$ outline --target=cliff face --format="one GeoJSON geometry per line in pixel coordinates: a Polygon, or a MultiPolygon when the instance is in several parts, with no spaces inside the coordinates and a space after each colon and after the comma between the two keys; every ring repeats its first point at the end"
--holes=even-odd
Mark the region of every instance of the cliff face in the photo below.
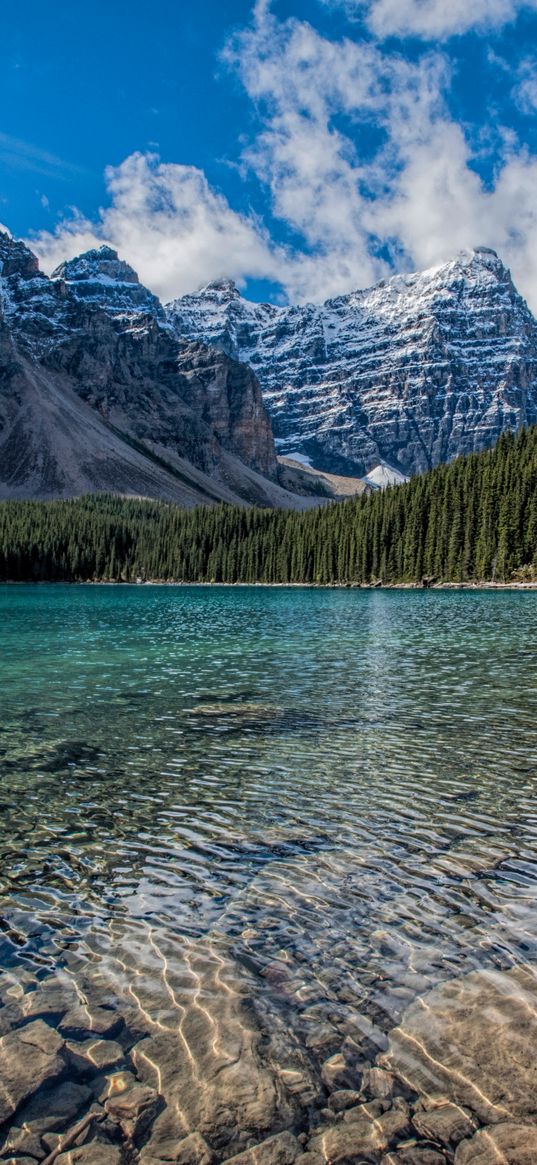
{"type": "Polygon", "coordinates": [[[282,307],[245,302],[233,284],[223,280],[167,306],[167,317],[178,334],[205,342],[250,365],[258,377],[272,418],[279,453],[307,455],[320,469],[361,474],[385,461],[411,474],[494,442],[502,430],[537,422],[537,324],[495,252],[479,247],[427,272],[392,278],[371,289],[341,296],[320,306],[282,307]]]}
{"type": "MultiPolygon", "coordinates": [[[[147,492],[144,472],[138,484],[131,460],[150,454],[149,478],[168,473],[165,466],[183,474],[185,461],[216,484],[212,496],[267,501],[266,483],[258,485],[256,475],[275,478],[277,465],[271,426],[257,381],[251,370],[225,354],[201,343],[179,338],[166,321],[160,302],[140,284],[135,272],[109,248],[92,251],[59,267],[50,279],[39,272],[37,260],[25,246],[0,233],[0,440],[2,496],[53,496],[58,493],[81,492],[88,478],[83,471],[79,489],[72,465],[75,447],[85,464],[91,452],[91,488],[112,489],[108,470],[99,478],[98,465],[101,446],[103,464],[117,458],[116,488],[123,488],[122,458],[128,461],[129,492],[147,492]],[[53,420],[49,409],[51,393],[56,401],[53,420]],[[39,447],[44,442],[47,452],[40,458],[39,447]],[[167,463],[158,467],[155,457],[167,463]]],[[[150,492],[157,496],[170,496],[170,481],[165,489],[154,485],[150,492]]]]}
{"type": "MultiPolygon", "coordinates": [[[[110,247],[102,247],[61,265],[49,278],[40,272],[35,256],[24,245],[0,233],[0,496],[54,496],[101,488],[185,500],[243,500],[272,504],[304,504],[280,488],[270,411],[280,453],[309,459],[321,470],[361,476],[371,470],[394,476],[393,466],[409,474],[493,443],[503,429],[537,422],[537,324],[495,253],[482,249],[461,254],[450,263],[420,274],[396,277],[372,289],[333,299],[322,306],[286,307],[248,303],[229,280],[211,284],[196,295],[182,297],[166,309],[110,247]]],[[[286,468],[285,484],[300,492],[295,469],[286,468]]]]}

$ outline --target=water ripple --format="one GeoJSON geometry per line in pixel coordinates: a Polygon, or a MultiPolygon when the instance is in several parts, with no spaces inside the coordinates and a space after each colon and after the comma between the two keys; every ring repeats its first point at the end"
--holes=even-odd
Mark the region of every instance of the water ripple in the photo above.
{"type": "Polygon", "coordinates": [[[204,986],[204,998],[226,990],[214,969],[216,959],[230,960],[270,1016],[282,1015],[298,1046],[320,1061],[343,1039],[368,1039],[378,1051],[412,999],[456,975],[483,967],[506,972],[537,957],[537,749],[537,687],[532,681],[537,635],[537,599],[533,594],[336,592],[293,589],[0,587],[3,712],[0,751],[3,768],[0,826],[0,961],[5,970],[23,966],[34,977],[53,969],[80,984],[88,974],[102,976],[149,1032],[167,1031],[204,986]]]}

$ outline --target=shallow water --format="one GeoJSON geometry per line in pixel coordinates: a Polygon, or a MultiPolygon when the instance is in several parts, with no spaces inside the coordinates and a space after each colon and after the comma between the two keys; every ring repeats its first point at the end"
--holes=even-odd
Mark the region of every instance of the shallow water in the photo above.
{"type": "MultiPolygon", "coordinates": [[[[436,985],[476,969],[505,972],[537,961],[537,673],[537,595],[529,593],[375,591],[255,588],[0,586],[1,729],[0,948],[5,1003],[58,976],[91,1005],[92,992],[124,1018],[126,1055],[144,1038],[175,1034],[182,1015],[194,1090],[211,1078],[211,1057],[227,1065],[251,1007],[256,1069],[277,1075],[292,1065],[315,1082],[325,1060],[351,1043],[362,1050],[345,1082],[358,1087],[358,1074],[381,1053],[409,1003],[436,985]],[[187,1037],[193,1006],[202,1025],[187,1037]]],[[[255,1116],[245,1106],[224,1130],[187,1102],[184,1133],[200,1127],[221,1158],[280,1127],[309,1128],[326,1100],[313,1086],[300,1093],[292,1118],[255,1116]]],[[[158,1062],[152,1083],[166,1095],[166,1072],[158,1062]]]]}

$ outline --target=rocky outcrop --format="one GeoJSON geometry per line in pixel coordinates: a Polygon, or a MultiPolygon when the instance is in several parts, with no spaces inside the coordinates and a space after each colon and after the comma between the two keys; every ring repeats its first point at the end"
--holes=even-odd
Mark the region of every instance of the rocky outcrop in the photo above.
{"type": "Polygon", "coordinates": [[[61,265],[50,279],[40,272],[34,255],[22,244],[0,233],[0,497],[42,497],[67,496],[99,489],[161,497],[191,504],[201,501],[257,501],[263,504],[293,504],[293,497],[277,485],[277,463],[271,426],[255,376],[247,367],[202,343],[179,339],[166,322],[159,300],[140,284],[136,273],[107,246],[61,265]]]}
{"type": "Polygon", "coordinates": [[[248,303],[229,280],[211,284],[195,295],[184,296],[167,306],[167,317],[178,335],[200,340],[250,364],[258,377],[273,421],[279,453],[307,455],[320,470],[361,475],[383,462],[409,473],[420,471],[464,453],[490,446],[502,431],[537,421],[537,323],[513,285],[510,274],[493,251],[479,248],[463,253],[445,265],[417,274],[399,275],[368,290],[351,293],[319,305],[281,307],[248,303]]]}
{"type": "Polygon", "coordinates": [[[63,262],[52,273],[51,280],[64,282],[77,298],[99,309],[105,308],[106,313],[117,317],[134,318],[142,312],[164,321],[164,312],[158,298],[140,283],[138,276],[131,266],[119,258],[117,252],[108,246],[103,246],[97,249],[92,249],[71,260],[63,262]]]}

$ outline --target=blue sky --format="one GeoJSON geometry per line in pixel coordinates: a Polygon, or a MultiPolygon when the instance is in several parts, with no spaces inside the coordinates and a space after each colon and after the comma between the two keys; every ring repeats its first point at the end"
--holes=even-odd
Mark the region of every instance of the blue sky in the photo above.
{"type": "Polygon", "coordinates": [[[64,256],[104,240],[114,243],[163,299],[194,289],[210,279],[230,274],[255,298],[318,300],[368,284],[393,272],[440,263],[462,247],[483,244],[495,247],[511,266],[518,285],[537,310],[537,0],[341,0],[196,0],[106,0],[20,0],[3,11],[0,50],[0,220],[16,235],[31,240],[47,271],[64,256]]]}

